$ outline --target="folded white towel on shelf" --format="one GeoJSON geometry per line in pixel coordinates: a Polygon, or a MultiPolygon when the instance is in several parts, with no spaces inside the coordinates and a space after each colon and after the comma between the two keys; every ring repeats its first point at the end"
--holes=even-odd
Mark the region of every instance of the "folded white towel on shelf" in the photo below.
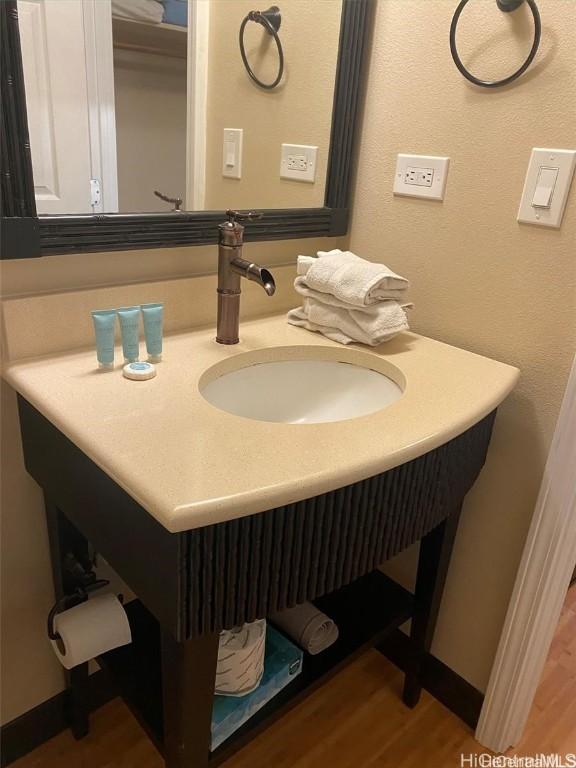
{"type": "MultiPolygon", "coordinates": [[[[373,346],[381,344],[409,327],[404,309],[397,301],[383,301],[369,307],[349,309],[312,298],[304,298],[302,306],[288,312],[287,319],[290,324],[321,333],[330,339],[345,344],[358,342],[373,346]]],[[[405,308],[411,307],[406,303],[405,308]]]]}
{"type": "Polygon", "coordinates": [[[112,0],[111,7],[113,17],[120,17],[143,22],[158,24],[162,22],[164,11],[164,7],[161,0],[112,0]]]}
{"type": "Polygon", "coordinates": [[[298,256],[297,271],[298,275],[295,281],[295,288],[302,287],[325,294],[330,294],[345,303],[356,307],[369,306],[384,300],[402,298],[409,286],[409,281],[391,270],[385,265],[367,261],[350,252],[337,249],[328,252],[318,251],[318,258],[298,256]]]}

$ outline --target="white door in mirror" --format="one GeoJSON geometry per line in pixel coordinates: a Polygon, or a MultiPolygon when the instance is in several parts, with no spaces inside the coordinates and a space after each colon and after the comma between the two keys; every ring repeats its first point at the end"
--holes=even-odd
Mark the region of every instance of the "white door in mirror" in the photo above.
{"type": "Polygon", "coordinates": [[[38,214],[60,214],[93,213],[90,180],[92,175],[88,91],[84,37],[83,7],[81,3],[71,3],[64,0],[48,3],[37,0],[18,0],[18,13],[36,202],[38,214]]]}
{"type": "Polygon", "coordinates": [[[542,149],[535,147],[532,151],[517,218],[519,222],[559,228],[561,223],[576,165],[576,150],[542,149]]]}

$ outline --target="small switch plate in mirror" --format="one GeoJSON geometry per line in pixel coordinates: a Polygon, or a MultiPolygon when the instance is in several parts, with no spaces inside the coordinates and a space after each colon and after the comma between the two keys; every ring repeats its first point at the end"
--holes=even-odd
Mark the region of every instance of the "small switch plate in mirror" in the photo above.
{"type": "Polygon", "coordinates": [[[576,150],[569,150],[538,148],[533,148],[531,155],[517,217],[518,222],[533,224],[540,226],[559,228],[561,223],[576,165],[576,150]]]}

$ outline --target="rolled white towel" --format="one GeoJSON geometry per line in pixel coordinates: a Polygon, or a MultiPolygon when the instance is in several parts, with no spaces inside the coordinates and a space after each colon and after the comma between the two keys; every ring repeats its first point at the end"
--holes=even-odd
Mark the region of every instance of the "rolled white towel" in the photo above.
{"type": "Polygon", "coordinates": [[[320,611],[311,603],[307,602],[270,616],[270,620],[275,624],[297,643],[302,649],[313,655],[320,653],[333,644],[338,638],[338,628],[334,621],[320,611]]]}
{"type": "Polygon", "coordinates": [[[344,344],[357,342],[372,346],[376,346],[391,339],[399,333],[409,329],[407,318],[403,307],[397,301],[385,301],[371,307],[347,309],[311,298],[304,298],[303,305],[289,311],[287,317],[288,323],[321,333],[331,340],[344,344]]]}
{"type": "Polygon", "coordinates": [[[350,252],[337,249],[328,252],[318,251],[318,258],[298,256],[297,275],[294,287],[305,287],[324,294],[330,294],[348,304],[355,306],[368,306],[384,300],[403,298],[409,286],[409,281],[391,270],[385,265],[367,261],[350,252]]]}

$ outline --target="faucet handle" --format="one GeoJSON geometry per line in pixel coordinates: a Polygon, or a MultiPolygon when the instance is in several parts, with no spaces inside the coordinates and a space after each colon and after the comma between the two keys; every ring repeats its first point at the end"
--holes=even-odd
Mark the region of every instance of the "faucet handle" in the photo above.
{"type": "Polygon", "coordinates": [[[218,225],[219,233],[219,244],[234,247],[241,247],[243,243],[244,226],[239,222],[244,221],[249,221],[262,218],[264,213],[254,211],[244,212],[240,212],[229,209],[226,212],[227,220],[218,225]]]}
{"type": "Polygon", "coordinates": [[[225,212],[229,222],[232,223],[239,221],[247,220],[247,221],[260,219],[264,216],[262,212],[255,211],[241,212],[229,209],[225,212]]]}
{"type": "Polygon", "coordinates": [[[174,205],[173,212],[181,212],[181,207],[184,199],[177,197],[171,197],[164,194],[159,191],[154,190],[154,195],[165,202],[171,203],[174,205]]]}

